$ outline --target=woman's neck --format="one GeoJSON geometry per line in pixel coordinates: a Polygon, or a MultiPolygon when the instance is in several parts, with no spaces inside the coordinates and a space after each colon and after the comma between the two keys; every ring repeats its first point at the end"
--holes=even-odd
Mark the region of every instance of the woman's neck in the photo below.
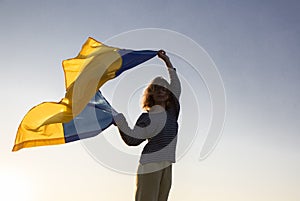
{"type": "Polygon", "coordinates": [[[155,102],[155,105],[158,105],[164,108],[166,108],[166,103],[164,102],[155,102]]]}
{"type": "Polygon", "coordinates": [[[167,111],[165,109],[165,108],[160,105],[156,104],[157,105],[153,105],[150,109],[149,112],[155,113],[159,113],[167,111]]]}

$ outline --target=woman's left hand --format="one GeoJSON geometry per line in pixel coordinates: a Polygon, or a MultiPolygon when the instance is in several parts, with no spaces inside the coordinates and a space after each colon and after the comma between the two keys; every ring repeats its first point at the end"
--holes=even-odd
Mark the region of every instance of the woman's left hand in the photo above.
{"type": "Polygon", "coordinates": [[[159,50],[157,54],[159,58],[160,58],[166,62],[170,61],[169,60],[169,57],[167,56],[165,51],[163,50],[159,50]]]}

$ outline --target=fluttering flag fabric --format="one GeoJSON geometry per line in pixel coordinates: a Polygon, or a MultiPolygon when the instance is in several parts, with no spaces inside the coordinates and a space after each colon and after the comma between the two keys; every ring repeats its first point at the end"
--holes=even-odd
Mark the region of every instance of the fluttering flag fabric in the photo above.
{"type": "Polygon", "coordinates": [[[26,114],[18,128],[13,151],[17,151],[23,148],[49,145],[62,144],[78,140],[95,136],[108,127],[114,122],[111,113],[113,109],[106,99],[104,98],[99,89],[105,82],[118,76],[123,72],[136,66],[152,58],[157,55],[157,51],[149,50],[141,50],[137,51],[107,46],[99,42],[92,38],[88,38],[78,55],[74,58],[63,61],[63,66],[65,77],[65,84],[66,90],[65,97],[59,102],[44,102],[34,107],[26,114]]]}

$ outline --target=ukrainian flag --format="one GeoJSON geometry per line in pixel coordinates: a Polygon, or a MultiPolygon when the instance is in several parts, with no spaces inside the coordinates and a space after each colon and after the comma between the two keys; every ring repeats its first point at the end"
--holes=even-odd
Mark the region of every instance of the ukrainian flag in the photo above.
{"type": "Polygon", "coordinates": [[[17,151],[23,148],[58,144],[62,144],[97,135],[113,123],[113,119],[111,114],[112,108],[102,95],[99,89],[105,82],[118,76],[123,72],[140,64],[152,58],[157,55],[157,51],[147,50],[136,51],[106,46],[92,38],[88,38],[77,57],[63,61],[63,66],[65,77],[65,84],[66,90],[65,97],[59,102],[44,102],[32,108],[24,117],[18,129],[13,150],[17,151]]]}

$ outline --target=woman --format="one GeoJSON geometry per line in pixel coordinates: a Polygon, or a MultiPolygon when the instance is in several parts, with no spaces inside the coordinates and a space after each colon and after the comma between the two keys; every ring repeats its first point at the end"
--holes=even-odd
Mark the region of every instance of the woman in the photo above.
{"type": "Polygon", "coordinates": [[[137,175],[137,188],[135,198],[136,201],[167,201],[171,186],[172,176],[172,163],[175,163],[175,156],[177,140],[178,126],[178,119],[180,106],[179,103],[179,98],[181,91],[180,82],[175,69],[172,65],[169,58],[163,50],[159,50],[158,53],[158,57],[164,61],[168,70],[170,78],[170,85],[163,77],[156,77],[148,86],[144,92],[142,106],[145,112],[140,115],[133,129],[129,127],[123,114],[119,113],[115,116],[115,124],[117,125],[122,138],[125,143],[130,146],[137,146],[146,140],[148,141],[143,150],[140,159],[137,175]]]}

